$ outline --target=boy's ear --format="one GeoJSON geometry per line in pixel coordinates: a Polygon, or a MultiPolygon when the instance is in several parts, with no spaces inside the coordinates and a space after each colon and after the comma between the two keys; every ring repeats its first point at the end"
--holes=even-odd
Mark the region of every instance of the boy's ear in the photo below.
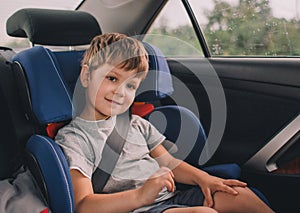
{"type": "Polygon", "coordinates": [[[90,73],[87,65],[83,65],[81,69],[80,78],[82,86],[86,88],[89,85],[90,73]]]}

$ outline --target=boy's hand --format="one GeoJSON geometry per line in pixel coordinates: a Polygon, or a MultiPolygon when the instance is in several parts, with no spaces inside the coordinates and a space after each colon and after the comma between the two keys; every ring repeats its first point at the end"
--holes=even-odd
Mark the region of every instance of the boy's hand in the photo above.
{"type": "Polygon", "coordinates": [[[199,185],[201,188],[205,198],[205,202],[209,207],[213,207],[214,204],[212,196],[215,192],[220,191],[234,195],[236,195],[239,193],[232,187],[246,187],[247,185],[246,183],[238,180],[232,179],[224,179],[217,177],[209,175],[202,179],[200,184],[199,185]]]}
{"type": "Polygon", "coordinates": [[[171,170],[165,167],[162,167],[156,172],[146,181],[142,187],[138,189],[138,199],[142,200],[143,205],[149,205],[153,203],[158,196],[159,192],[161,192],[165,186],[167,190],[173,192],[175,189],[174,175],[171,170]]]}

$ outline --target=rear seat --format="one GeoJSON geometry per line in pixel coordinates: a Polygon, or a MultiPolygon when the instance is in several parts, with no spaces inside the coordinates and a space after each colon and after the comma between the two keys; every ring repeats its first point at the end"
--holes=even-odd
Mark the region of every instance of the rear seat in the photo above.
{"type": "MultiPolygon", "coordinates": [[[[24,115],[20,100],[18,97],[19,95],[16,80],[14,74],[18,69],[18,67],[16,64],[9,62],[10,58],[4,57],[0,52],[0,97],[1,101],[0,108],[0,115],[1,119],[0,126],[0,133],[1,137],[0,142],[0,180],[11,178],[13,177],[23,163],[23,159],[22,158],[23,154],[24,146],[29,137],[33,132],[33,125],[28,121],[24,115]]],[[[12,55],[15,53],[12,52],[8,55],[12,55]]],[[[11,50],[6,50],[5,49],[6,53],[11,50]]]]}
{"type": "Polygon", "coordinates": [[[1,58],[2,56],[5,60],[10,61],[11,61],[12,57],[16,54],[14,50],[13,52],[13,49],[6,47],[0,46],[0,52],[1,58]]]}

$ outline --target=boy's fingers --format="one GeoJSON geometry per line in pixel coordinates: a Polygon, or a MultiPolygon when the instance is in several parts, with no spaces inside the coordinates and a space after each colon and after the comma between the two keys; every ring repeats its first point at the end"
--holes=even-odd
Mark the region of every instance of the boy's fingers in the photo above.
{"type": "Polygon", "coordinates": [[[171,170],[170,173],[173,179],[175,178],[175,176],[173,172],[171,170]]]}
{"type": "Polygon", "coordinates": [[[165,187],[166,187],[168,191],[173,192],[174,192],[175,188],[175,184],[173,180],[174,179],[169,179],[171,180],[166,181],[165,187]]]}
{"type": "Polygon", "coordinates": [[[224,180],[224,184],[225,184],[229,186],[235,186],[246,187],[247,185],[247,183],[237,180],[227,179],[229,180],[224,180]]]}
{"type": "Polygon", "coordinates": [[[171,188],[168,190],[172,192],[175,190],[175,185],[174,176],[172,172],[170,172],[169,175],[169,181],[171,184],[171,188]]]}
{"type": "Polygon", "coordinates": [[[175,189],[174,175],[172,171],[169,168],[165,167],[161,167],[157,172],[153,174],[150,178],[157,179],[157,181],[159,181],[162,188],[166,187],[168,191],[169,191],[173,192],[175,189]]]}
{"type": "Polygon", "coordinates": [[[226,192],[230,194],[236,195],[239,193],[231,187],[226,185],[225,184],[223,188],[224,189],[220,190],[226,192]]]}
{"type": "Polygon", "coordinates": [[[210,189],[207,189],[203,191],[204,196],[207,204],[209,208],[210,207],[213,207],[214,204],[213,203],[212,195],[210,189]]]}

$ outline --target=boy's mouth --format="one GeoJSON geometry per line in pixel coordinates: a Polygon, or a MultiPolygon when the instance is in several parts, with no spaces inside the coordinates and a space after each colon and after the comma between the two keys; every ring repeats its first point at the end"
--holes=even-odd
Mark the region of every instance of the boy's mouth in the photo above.
{"type": "Polygon", "coordinates": [[[120,101],[109,99],[106,98],[107,101],[113,104],[117,105],[121,105],[124,104],[120,101]]]}

